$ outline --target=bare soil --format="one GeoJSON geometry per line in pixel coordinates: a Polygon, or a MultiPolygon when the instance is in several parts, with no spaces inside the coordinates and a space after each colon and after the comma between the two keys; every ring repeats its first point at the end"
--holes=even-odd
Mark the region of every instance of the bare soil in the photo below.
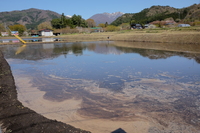
{"type": "Polygon", "coordinates": [[[81,129],[78,129],[74,127],[64,123],[53,120],[48,119],[32,110],[28,108],[23,106],[22,103],[17,100],[17,93],[15,84],[10,67],[4,58],[2,53],[0,50],[0,124],[3,131],[3,132],[8,133],[8,132],[17,133],[62,133],[90,133],[87,131],[85,131],[81,129]]]}

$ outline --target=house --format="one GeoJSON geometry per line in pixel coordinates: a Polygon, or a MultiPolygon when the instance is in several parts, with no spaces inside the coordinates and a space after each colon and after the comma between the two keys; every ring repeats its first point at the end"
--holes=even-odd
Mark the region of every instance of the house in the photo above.
{"type": "Polygon", "coordinates": [[[103,28],[101,27],[94,27],[90,28],[91,30],[91,32],[102,32],[103,30],[103,28]]]}
{"type": "Polygon", "coordinates": [[[1,32],[1,36],[4,36],[2,37],[7,36],[9,35],[8,32],[1,32]]]}
{"type": "Polygon", "coordinates": [[[40,37],[41,36],[53,36],[53,31],[49,29],[43,29],[38,31],[40,37]]]}
{"type": "Polygon", "coordinates": [[[145,24],[144,27],[148,29],[152,29],[156,28],[156,26],[152,24],[145,24]]]}
{"type": "Polygon", "coordinates": [[[19,32],[17,31],[11,31],[11,35],[19,35],[19,32]]]}
{"type": "Polygon", "coordinates": [[[31,30],[29,34],[30,36],[34,37],[38,37],[39,35],[37,30],[31,30]]]}
{"type": "Polygon", "coordinates": [[[133,23],[131,25],[131,29],[143,29],[142,25],[141,24],[137,24],[133,23]]]}

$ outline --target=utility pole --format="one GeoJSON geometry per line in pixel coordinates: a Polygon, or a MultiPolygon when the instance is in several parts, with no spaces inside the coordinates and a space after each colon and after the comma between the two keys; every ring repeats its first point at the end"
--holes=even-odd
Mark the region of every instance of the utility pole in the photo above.
{"type": "Polygon", "coordinates": [[[8,29],[11,33],[11,30],[7,27],[6,23],[4,23],[4,27],[7,33],[8,29]]]}

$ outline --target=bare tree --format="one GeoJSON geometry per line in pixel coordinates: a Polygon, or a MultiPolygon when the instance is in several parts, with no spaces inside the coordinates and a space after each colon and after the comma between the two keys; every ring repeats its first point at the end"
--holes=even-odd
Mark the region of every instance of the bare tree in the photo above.
{"type": "Polygon", "coordinates": [[[92,19],[87,19],[86,21],[88,25],[88,27],[95,27],[96,25],[95,21],[92,19]]]}
{"type": "Polygon", "coordinates": [[[37,26],[38,30],[45,29],[52,29],[52,26],[50,22],[44,22],[42,23],[37,26]]]}

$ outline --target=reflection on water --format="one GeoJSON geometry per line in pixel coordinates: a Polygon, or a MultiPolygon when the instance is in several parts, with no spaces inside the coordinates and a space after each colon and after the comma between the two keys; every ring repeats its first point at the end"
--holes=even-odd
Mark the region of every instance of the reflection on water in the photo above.
{"type": "MultiPolygon", "coordinates": [[[[23,40],[26,42],[50,42],[63,41],[62,39],[56,38],[24,38],[23,40]]],[[[14,43],[18,43],[21,42],[17,39],[0,39],[0,43],[12,43],[10,42],[14,43]]]]}
{"type": "MultiPolygon", "coordinates": [[[[36,88],[43,92],[45,92],[43,98],[49,101],[61,103],[67,100],[76,100],[80,101],[80,106],[76,111],[81,118],[75,117],[73,113],[59,120],[96,132],[100,132],[99,127],[103,126],[108,132],[115,131],[104,125],[99,124],[97,120],[110,120],[108,123],[112,124],[118,122],[131,123],[131,126],[120,126],[126,131],[142,132],[145,127],[145,132],[163,132],[163,130],[167,132],[199,132],[200,122],[200,45],[163,44],[116,42],[80,42],[78,43],[46,44],[30,44],[19,54],[15,54],[20,45],[9,45],[0,47],[12,68],[14,75],[18,79],[16,83],[20,90],[21,84],[20,77],[25,77],[30,80],[31,86],[36,88]],[[85,125],[83,125],[89,123],[94,126],[90,128],[85,125]],[[140,126],[139,122],[143,122],[144,127],[140,126]],[[81,122],[85,117],[88,121],[81,122]]],[[[64,117],[63,112],[58,109],[62,107],[57,107],[56,114],[64,117]]],[[[27,97],[24,103],[31,106],[32,101],[27,97]]],[[[38,102],[38,107],[46,109],[40,106],[38,102]]],[[[32,92],[30,88],[29,93],[32,92]]]]}

